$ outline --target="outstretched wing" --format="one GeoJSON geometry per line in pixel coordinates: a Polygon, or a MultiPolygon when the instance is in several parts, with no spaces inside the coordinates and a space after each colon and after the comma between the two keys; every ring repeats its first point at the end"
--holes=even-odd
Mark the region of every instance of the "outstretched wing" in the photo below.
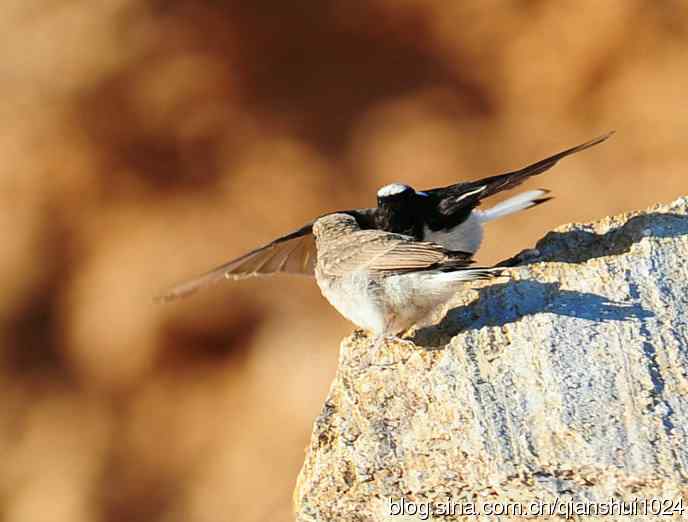
{"type": "Polygon", "coordinates": [[[477,206],[481,200],[504,190],[513,188],[521,184],[528,178],[542,173],[550,169],[559,161],[564,158],[594,146],[607,140],[615,131],[612,131],[580,145],[565,150],[518,170],[466,183],[461,183],[446,187],[423,191],[436,201],[438,212],[445,217],[455,214],[464,214],[477,206]]]}
{"type": "Polygon", "coordinates": [[[306,275],[313,275],[316,262],[315,240],[312,234],[312,222],[296,230],[244,255],[191,280],[175,286],[156,298],[155,302],[165,302],[190,295],[200,289],[216,283],[225,279],[241,279],[254,276],[278,273],[284,273],[306,275]]]}

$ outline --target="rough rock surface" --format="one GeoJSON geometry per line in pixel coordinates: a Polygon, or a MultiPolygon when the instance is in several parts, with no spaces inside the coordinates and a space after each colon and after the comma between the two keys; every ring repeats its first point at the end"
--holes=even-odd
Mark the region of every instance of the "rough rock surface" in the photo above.
{"type": "MultiPolygon", "coordinates": [[[[603,509],[611,500],[648,500],[648,506],[671,507],[672,516],[636,516],[632,520],[688,520],[688,214],[688,197],[668,205],[605,219],[597,223],[567,225],[547,234],[535,248],[509,261],[515,266],[512,280],[496,280],[456,296],[437,325],[416,331],[413,344],[390,343],[374,352],[371,339],[358,331],[342,343],[338,372],[314,429],[295,493],[297,521],[519,520],[520,516],[490,516],[486,509],[504,510],[513,501],[528,509],[535,500],[546,503],[542,510],[557,510],[554,516],[534,517],[539,520],[562,519],[566,500],[570,509],[603,509]],[[449,498],[453,503],[453,516],[441,516],[449,498]],[[396,514],[401,498],[408,502],[405,516],[396,514]],[[424,515],[431,504],[436,510],[434,517],[424,515]]],[[[627,516],[599,516],[600,521],[630,520],[627,516]]]]}

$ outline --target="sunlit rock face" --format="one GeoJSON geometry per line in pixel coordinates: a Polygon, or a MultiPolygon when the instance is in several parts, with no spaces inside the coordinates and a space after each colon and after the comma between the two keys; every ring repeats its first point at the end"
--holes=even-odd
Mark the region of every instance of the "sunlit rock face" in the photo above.
{"type": "MultiPolygon", "coordinates": [[[[688,255],[688,197],[669,204],[592,223],[567,225],[550,232],[531,250],[506,262],[513,267],[511,281],[493,281],[460,295],[439,315],[437,325],[414,332],[415,344],[389,344],[382,350],[371,350],[372,339],[360,333],[342,342],[338,372],[314,429],[295,494],[297,521],[353,520],[426,520],[427,506],[444,509],[448,499],[455,503],[454,516],[437,520],[463,520],[469,511],[510,504],[534,508],[533,501],[550,505],[567,500],[590,503],[651,498],[676,500],[685,495],[688,470],[688,255]]],[[[484,520],[498,520],[483,512],[484,520]]]]}

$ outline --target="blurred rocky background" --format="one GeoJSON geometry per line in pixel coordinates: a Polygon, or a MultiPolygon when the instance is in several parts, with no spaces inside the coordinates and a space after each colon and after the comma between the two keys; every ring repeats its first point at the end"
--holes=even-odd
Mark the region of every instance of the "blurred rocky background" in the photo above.
{"type": "Polygon", "coordinates": [[[151,305],[151,297],[166,286],[204,271],[328,210],[372,205],[377,186],[399,180],[424,188],[509,171],[615,128],[617,134],[606,143],[567,160],[524,188],[552,188],[555,201],[493,225],[479,260],[487,264],[513,255],[556,225],[644,207],[688,192],[688,69],[686,63],[688,4],[681,1],[614,0],[607,2],[372,0],[366,3],[330,0],[227,2],[218,0],[4,0],[0,8],[0,408],[0,519],[4,522],[291,521],[291,494],[313,423],[334,374],[339,340],[353,328],[325,304],[312,280],[286,277],[231,283],[164,307],[151,305]]]}

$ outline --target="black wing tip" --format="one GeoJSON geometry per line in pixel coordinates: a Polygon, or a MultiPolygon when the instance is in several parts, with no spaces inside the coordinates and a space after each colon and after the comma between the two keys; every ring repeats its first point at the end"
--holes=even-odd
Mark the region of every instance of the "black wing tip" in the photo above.
{"type": "Polygon", "coordinates": [[[527,207],[526,206],[526,210],[533,207],[554,199],[556,197],[548,195],[552,193],[551,189],[539,188],[534,190],[541,193],[540,196],[531,200],[531,206],[527,207]]]}
{"type": "MultiPolygon", "coordinates": [[[[544,196],[546,197],[542,197],[532,200],[532,205],[525,210],[536,207],[542,204],[552,200],[556,198],[553,196],[544,196]]],[[[549,191],[545,192],[549,194],[549,191]]]]}
{"type": "Polygon", "coordinates": [[[611,130],[606,133],[599,136],[589,141],[582,145],[580,146],[585,148],[590,147],[596,145],[605,141],[615,134],[617,130],[611,130]]]}
{"type": "Polygon", "coordinates": [[[540,164],[544,166],[547,165],[546,171],[564,158],[582,151],[597,145],[607,140],[617,132],[615,130],[611,130],[588,141],[576,146],[556,154],[537,163],[535,165],[540,164]]]}

